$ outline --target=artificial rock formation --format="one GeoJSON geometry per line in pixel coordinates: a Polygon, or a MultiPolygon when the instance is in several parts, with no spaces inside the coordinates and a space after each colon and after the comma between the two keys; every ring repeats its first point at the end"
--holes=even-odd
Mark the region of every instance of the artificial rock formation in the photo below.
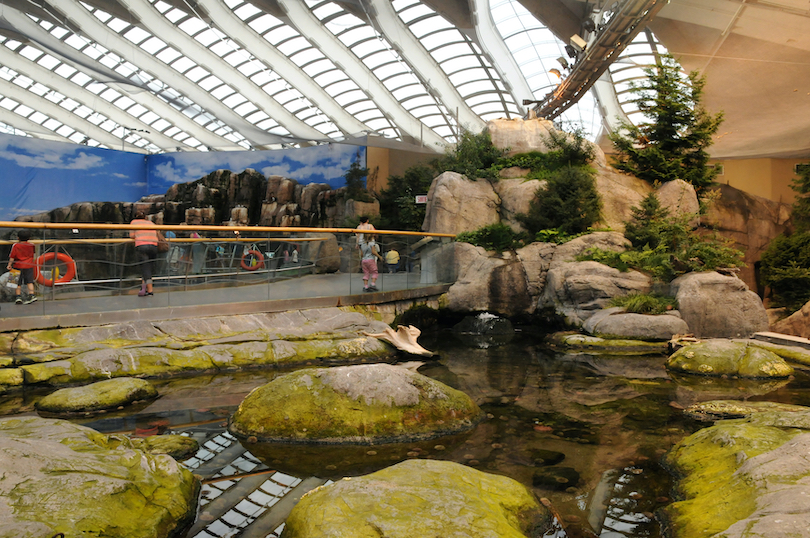
{"type": "Polygon", "coordinates": [[[410,538],[416,536],[482,538],[488,537],[515,538],[540,535],[550,522],[550,515],[520,483],[506,477],[484,473],[456,463],[430,460],[408,460],[370,475],[341,480],[308,493],[295,507],[286,521],[282,538],[324,538],[331,536],[410,538]]]}
{"type": "Polygon", "coordinates": [[[582,329],[590,334],[625,338],[637,338],[647,340],[669,340],[675,335],[689,333],[689,327],[680,317],[679,312],[675,311],[660,315],[650,315],[625,312],[623,308],[613,307],[599,311],[582,324],[582,329]]]}
{"type": "Polygon", "coordinates": [[[195,515],[199,483],[192,473],[168,456],[154,455],[135,449],[127,437],[102,434],[94,430],[65,421],[30,417],[0,419],[0,477],[0,538],[37,538],[47,536],[118,536],[130,538],[168,538],[177,534],[195,515]]]}
{"type": "Polygon", "coordinates": [[[469,430],[481,420],[482,412],[467,395],[420,374],[401,367],[379,363],[375,364],[302,370],[281,376],[254,391],[242,402],[229,423],[229,430],[240,439],[252,438],[259,441],[307,444],[376,444],[428,439],[469,430]]]}
{"type": "Polygon", "coordinates": [[[671,355],[667,361],[667,368],[676,372],[709,376],[733,376],[745,378],[785,378],[793,374],[793,368],[783,359],[774,353],[760,347],[750,345],[746,342],[738,342],[722,339],[712,339],[691,344],[683,347],[671,355]]]}
{"type": "Polygon", "coordinates": [[[101,381],[84,386],[60,389],[42,398],[35,404],[38,411],[53,414],[89,413],[113,409],[140,401],[151,400],[158,396],[157,391],[151,383],[142,379],[124,377],[101,381]]]}
{"type": "Polygon", "coordinates": [[[669,293],[677,299],[681,316],[689,327],[691,333],[700,338],[747,338],[757,332],[768,330],[768,316],[761,300],[744,282],[735,276],[722,275],[716,272],[687,273],[671,282],[669,293]]]}

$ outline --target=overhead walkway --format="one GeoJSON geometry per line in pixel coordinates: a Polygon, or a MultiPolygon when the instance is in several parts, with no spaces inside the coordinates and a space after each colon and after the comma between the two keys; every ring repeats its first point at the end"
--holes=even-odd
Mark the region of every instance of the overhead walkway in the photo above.
{"type": "MultiPolygon", "coordinates": [[[[160,263],[154,281],[154,296],[138,297],[140,279],[132,242],[125,237],[130,229],[129,225],[70,227],[75,225],[32,225],[39,257],[48,252],[69,253],[76,266],[76,276],[62,283],[66,269],[54,259],[54,266],[41,266],[44,281],[57,280],[54,286],[38,285],[38,300],[30,304],[14,304],[14,275],[6,273],[0,283],[5,301],[0,304],[0,332],[95,325],[143,320],[183,319],[219,315],[232,315],[364,304],[376,304],[435,296],[445,292],[453,281],[452,256],[434,256],[442,236],[394,231],[375,231],[384,249],[403,251],[399,265],[394,273],[381,261],[376,291],[364,291],[354,230],[348,229],[229,227],[202,226],[193,228],[212,237],[198,239],[178,238],[172,247],[184,249],[186,259],[171,264],[166,256],[160,263]],[[205,261],[191,260],[192,249],[205,261]],[[297,250],[294,261],[289,254],[290,250],[297,250]],[[256,268],[256,256],[262,257],[261,262],[256,268]],[[80,278],[91,272],[94,278],[80,278]]],[[[189,227],[157,226],[161,229],[188,233],[189,227]]],[[[20,227],[23,223],[0,223],[0,227],[20,227]]]]}

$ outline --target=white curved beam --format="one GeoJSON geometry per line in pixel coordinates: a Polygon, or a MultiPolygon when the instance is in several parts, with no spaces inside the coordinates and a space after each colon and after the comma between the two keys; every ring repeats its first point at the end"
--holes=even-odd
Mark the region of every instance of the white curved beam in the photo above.
{"type": "Polygon", "coordinates": [[[520,68],[505,43],[492,18],[490,0],[470,0],[473,5],[473,13],[475,22],[474,26],[479,45],[492,59],[493,66],[498,72],[503,80],[509,84],[512,95],[521,113],[526,114],[521,102],[525,99],[533,100],[534,96],[520,68]]]}
{"type": "Polygon", "coordinates": [[[292,113],[220,57],[211,52],[190,36],[173,25],[150,4],[142,0],[119,0],[119,2],[138,18],[143,26],[148,28],[154,36],[172,36],[170,42],[176,49],[199,65],[205,66],[213,73],[229,73],[226,83],[262,109],[294,136],[306,140],[317,140],[325,138],[324,134],[299,119],[292,113]]]}
{"type": "Polygon", "coordinates": [[[367,94],[400,130],[416,140],[423,140],[424,144],[440,152],[447,144],[445,140],[415,117],[399,103],[377,77],[336,37],[322,26],[320,22],[300,0],[277,0],[279,4],[287,12],[288,23],[320,48],[323,53],[338,66],[357,84],[366,90],[367,94]]]}
{"type": "Polygon", "coordinates": [[[410,30],[401,20],[394,10],[390,0],[368,0],[374,9],[373,15],[382,32],[397,51],[414,71],[420,75],[422,81],[426,81],[438,92],[438,96],[434,96],[439,99],[451,113],[457,112],[459,124],[475,131],[483,129],[485,123],[466,103],[436,62],[410,30]]]}
{"type": "Polygon", "coordinates": [[[218,0],[198,0],[196,4],[204,9],[215,25],[255,56],[270,64],[273,70],[280,75],[292,86],[304,95],[340,128],[343,133],[356,136],[368,129],[366,125],[347,112],[322,87],[317,84],[293,62],[251,29],[218,0]]]}
{"type": "Polygon", "coordinates": [[[13,112],[0,107],[0,122],[13,127],[28,134],[33,138],[70,143],[76,143],[65,137],[13,112]]]}
{"type": "MultiPolygon", "coordinates": [[[[158,147],[166,147],[174,144],[180,146],[185,145],[153,129],[149,125],[142,122],[106,100],[41,66],[35,62],[28,61],[19,55],[0,53],[0,59],[4,65],[82,104],[87,107],[100,113],[122,126],[127,126],[148,131],[148,133],[138,133],[143,138],[150,141],[158,147]]],[[[75,121],[62,122],[81,132],[85,126],[74,126],[75,121]]],[[[74,119],[82,119],[78,116],[70,114],[74,119]]]]}
{"type": "MultiPolygon", "coordinates": [[[[0,84],[0,94],[10,98],[29,107],[66,125],[76,124],[78,120],[82,125],[80,132],[111,148],[121,144],[121,138],[114,136],[109,132],[87,121],[82,119],[63,108],[16,85],[3,80],[0,84]]],[[[130,145],[130,149],[134,151],[143,152],[143,149],[130,145]]],[[[40,126],[41,130],[45,128],[40,126]]]]}
{"type": "MultiPolygon", "coordinates": [[[[182,93],[205,110],[212,111],[214,117],[221,118],[224,123],[230,126],[255,145],[276,144],[285,137],[267,133],[249,122],[173,69],[132,43],[111,30],[83,8],[77,7],[72,2],[63,2],[56,7],[87,35],[93,38],[110,50],[127,59],[144,70],[152,73],[159,80],[182,93]]],[[[194,138],[204,127],[200,126],[195,131],[188,131],[194,138]]],[[[166,37],[174,36],[178,32],[173,32],[166,37]]]]}

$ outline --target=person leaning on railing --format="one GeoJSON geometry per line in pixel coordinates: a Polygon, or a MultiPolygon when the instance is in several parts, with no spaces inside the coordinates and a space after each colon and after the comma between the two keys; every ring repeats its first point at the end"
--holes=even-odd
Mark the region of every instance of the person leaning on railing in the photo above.
{"type": "Polygon", "coordinates": [[[141,266],[142,278],[141,290],[137,293],[139,297],[148,296],[153,296],[153,291],[152,274],[154,266],[158,253],[157,245],[160,238],[162,238],[160,232],[154,228],[154,224],[145,218],[145,212],[139,211],[134,219],[130,224],[146,227],[143,229],[139,229],[130,231],[130,237],[134,239],[138,261],[141,266]]]}

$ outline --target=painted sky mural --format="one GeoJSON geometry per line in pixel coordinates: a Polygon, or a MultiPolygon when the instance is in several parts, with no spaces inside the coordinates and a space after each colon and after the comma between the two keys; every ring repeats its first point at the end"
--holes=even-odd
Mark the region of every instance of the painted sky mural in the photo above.
{"type": "Polygon", "coordinates": [[[172,184],[194,181],[215,170],[228,169],[238,173],[250,167],[267,176],[279,175],[296,180],[300,183],[325,183],[336,189],[345,183],[343,175],[353,161],[358,159],[365,166],[366,152],[364,147],[336,144],[329,144],[304,148],[273,151],[199,152],[147,155],[4,134],[0,134],[0,182],[3,194],[0,203],[0,220],[7,221],[80,202],[133,202],[148,194],[163,194],[172,184]]]}

